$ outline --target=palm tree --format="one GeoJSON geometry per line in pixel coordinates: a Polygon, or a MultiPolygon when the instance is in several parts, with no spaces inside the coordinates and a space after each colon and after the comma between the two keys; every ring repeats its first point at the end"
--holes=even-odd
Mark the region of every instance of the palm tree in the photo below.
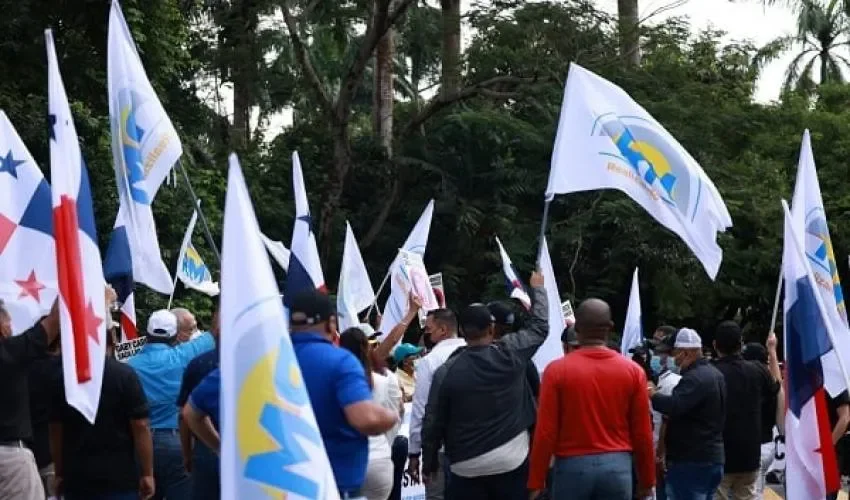
{"type": "Polygon", "coordinates": [[[755,61],[760,66],[795,47],[801,48],[787,68],[783,86],[785,92],[795,90],[807,93],[813,91],[818,84],[847,82],[844,70],[850,70],[850,60],[845,52],[850,44],[848,36],[848,12],[850,0],[831,0],[827,3],[822,3],[817,0],[800,0],[794,5],[797,12],[797,35],[782,37],[773,41],[759,51],[755,61]]]}
{"type": "Polygon", "coordinates": [[[620,44],[620,53],[626,65],[632,67],[640,65],[638,0],[618,0],[618,24],[620,44]]]}

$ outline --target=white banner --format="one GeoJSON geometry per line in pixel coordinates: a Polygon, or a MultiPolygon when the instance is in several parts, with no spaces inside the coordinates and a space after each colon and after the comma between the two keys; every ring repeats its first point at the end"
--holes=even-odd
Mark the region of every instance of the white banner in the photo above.
{"type": "MultiPolygon", "coordinates": [[[[421,464],[419,473],[420,481],[416,481],[407,473],[408,463],[406,460],[404,468],[404,473],[402,477],[402,481],[401,500],[425,500],[426,496],[425,487],[421,480],[421,464]]],[[[409,436],[409,430],[410,416],[412,413],[412,403],[404,403],[404,417],[398,434],[407,437],[409,436]]]]}
{"type": "Polygon", "coordinates": [[[146,337],[138,337],[138,338],[115,344],[114,355],[118,361],[125,362],[139,351],[146,344],[146,337]]]}

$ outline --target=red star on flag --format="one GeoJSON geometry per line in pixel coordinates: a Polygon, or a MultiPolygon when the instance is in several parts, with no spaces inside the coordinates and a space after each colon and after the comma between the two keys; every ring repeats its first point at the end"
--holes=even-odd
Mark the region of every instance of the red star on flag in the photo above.
{"type": "Polygon", "coordinates": [[[0,213],[0,254],[2,254],[7,244],[15,230],[17,226],[15,223],[0,213]]]}
{"type": "Polygon", "coordinates": [[[19,298],[23,298],[29,296],[33,297],[38,302],[40,302],[40,291],[46,287],[36,279],[35,270],[32,270],[26,280],[15,280],[16,284],[21,287],[19,298]]]}
{"type": "Polygon", "coordinates": [[[92,338],[96,344],[99,344],[98,327],[103,323],[103,319],[97,316],[93,308],[92,302],[89,300],[85,313],[85,330],[87,335],[92,338]]]}

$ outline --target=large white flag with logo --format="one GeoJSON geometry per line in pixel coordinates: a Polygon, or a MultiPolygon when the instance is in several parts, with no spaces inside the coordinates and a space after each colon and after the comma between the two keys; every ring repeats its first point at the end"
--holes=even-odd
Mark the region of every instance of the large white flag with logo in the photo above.
{"type": "Polygon", "coordinates": [[[617,189],[628,195],[661,224],[678,235],[694,253],[712,279],[716,277],[722,258],[722,251],[716,241],[717,234],[732,226],[732,220],[717,189],[693,157],[643,108],[619,87],[576,64],[571,63],[555,141],[546,196],[548,200],[556,194],[605,189],[617,189]]]}
{"type": "Polygon", "coordinates": [[[162,260],[151,205],[159,187],[182,153],[181,143],[146,75],[131,35],[117,0],[113,0],[110,13],[108,43],[108,89],[113,159],[118,189],[121,215],[116,224],[124,224],[132,257],[133,279],[164,295],[173,292],[173,284],[169,271],[162,260]]]}
{"type": "MultiPolygon", "coordinates": [[[[380,329],[384,337],[402,320],[406,312],[409,298],[409,293],[394,280],[391,280],[391,292],[384,309],[381,322],[380,329]]],[[[403,250],[424,256],[429,236],[434,207],[434,200],[431,200],[424,210],[416,224],[401,248],[403,250]]],[[[398,256],[396,256],[391,265],[389,275],[398,267],[398,256]]]]}
{"type": "Polygon", "coordinates": [[[794,232],[804,239],[806,255],[809,261],[832,328],[836,335],[836,344],[833,350],[823,355],[824,384],[829,393],[836,397],[845,389],[846,383],[837,361],[836,352],[841,353],[845,359],[850,359],[850,335],[842,290],[820,190],[808,129],[803,135],[791,211],[794,232]]]}
{"type": "Polygon", "coordinates": [[[245,181],[235,155],[231,155],[223,232],[221,314],[221,398],[222,412],[221,497],[229,499],[242,498],[279,498],[329,500],[339,499],[339,494],[292,344],[281,298],[261,236],[245,181]]]}

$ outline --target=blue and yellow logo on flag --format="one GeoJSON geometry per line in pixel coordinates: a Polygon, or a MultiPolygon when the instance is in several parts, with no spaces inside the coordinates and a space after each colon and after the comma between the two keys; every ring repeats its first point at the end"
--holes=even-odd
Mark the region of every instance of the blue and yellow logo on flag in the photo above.
{"type": "Polygon", "coordinates": [[[831,288],[839,314],[846,323],[847,317],[843,295],[832,244],[827,223],[822,209],[810,212],[807,217],[806,226],[806,233],[818,242],[813,246],[809,244],[806,245],[807,256],[812,264],[819,286],[831,288]],[[827,275],[829,280],[827,283],[823,283],[820,276],[827,275]]]}

